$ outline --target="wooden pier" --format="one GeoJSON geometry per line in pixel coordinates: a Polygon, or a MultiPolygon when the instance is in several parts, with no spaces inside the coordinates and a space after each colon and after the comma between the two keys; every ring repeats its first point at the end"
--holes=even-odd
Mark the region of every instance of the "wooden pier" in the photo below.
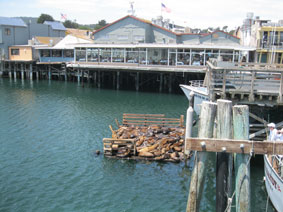
{"type": "Polygon", "coordinates": [[[96,63],[76,62],[48,62],[24,61],[0,60],[0,77],[7,77],[11,79],[52,80],[58,80],[76,82],[81,85],[89,84],[93,87],[102,88],[109,88],[117,90],[123,90],[149,91],[175,93],[181,92],[179,86],[180,83],[188,84],[189,80],[198,79],[203,79],[205,71],[205,67],[175,66],[164,66],[156,65],[148,66],[133,64],[96,63]]]}
{"type": "Polygon", "coordinates": [[[247,105],[238,105],[232,106],[232,101],[218,99],[216,103],[210,102],[202,102],[198,131],[198,138],[186,137],[186,144],[185,149],[189,151],[195,151],[195,162],[191,178],[187,207],[187,212],[195,212],[199,211],[206,174],[206,170],[209,169],[208,164],[209,154],[217,152],[216,169],[216,197],[215,212],[222,212],[231,211],[232,203],[234,197],[236,204],[236,212],[247,212],[251,211],[250,198],[251,198],[250,185],[250,161],[251,157],[257,154],[269,154],[267,155],[283,154],[283,142],[259,141],[249,140],[249,109],[247,105]],[[235,191],[232,191],[232,176],[233,162],[234,160],[235,180],[235,191]]]}
{"type": "Polygon", "coordinates": [[[223,99],[229,99],[235,104],[259,105],[264,105],[268,107],[275,106],[279,106],[283,105],[283,65],[274,65],[254,63],[237,63],[230,65],[227,63],[227,67],[218,66],[217,61],[209,61],[207,67],[207,73],[204,81],[204,85],[207,86],[209,93],[209,99],[214,101],[220,98],[223,99]]]}

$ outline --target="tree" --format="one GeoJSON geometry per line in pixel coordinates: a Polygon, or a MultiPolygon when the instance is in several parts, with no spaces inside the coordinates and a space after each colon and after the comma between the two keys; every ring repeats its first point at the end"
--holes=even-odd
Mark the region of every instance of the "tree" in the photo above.
{"type": "Polygon", "coordinates": [[[101,20],[97,23],[102,27],[103,27],[107,25],[106,21],[105,20],[101,20]]]}
{"type": "Polygon", "coordinates": [[[53,17],[47,14],[41,14],[37,20],[38,21],[36,22],[41,24],[45,22],[46,21],[54,21],[53,17]]]}
{"type": "Polygon", "coordinates": [[[228,28],[228,26],[223,26],[222,29],[222,31],[227,32],[228,28]]]}
{"type": "Polygon", "coordinates": [[[75,29],[79,28],[79,24],[76,23],[70,20],[66,20],[63,24],[66,28],[75,28],[75,29]]]}
{"type": "Polygon", "coordinates": [[[96,30],[97,30],[107,25],[106,21],[105,20],[101,20],[97,23],[99,24],[95,24],[97,25],[93,28],[96,30]]]}

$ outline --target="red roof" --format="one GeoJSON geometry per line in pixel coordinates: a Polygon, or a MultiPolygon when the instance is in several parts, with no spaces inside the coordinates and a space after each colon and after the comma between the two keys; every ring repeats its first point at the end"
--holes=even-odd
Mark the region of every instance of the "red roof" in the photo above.
{"type": "Polygon", "coordinates": [[[129,17],[141,22],[148,24],[149,24],[160,29],[168,32],[173,34],[177,36],[178,35],[197,35],[206,36],[211,35],[218,32],[222,32],[226,34],[235,38],[239,39],[241,39],[237,37],[226,32],[218,30],[211,33],[202,33],[198,34],[194,33],[176,33],[165,28],[151,23],[150,21],[146,21],[146,20],[135,17],[135,16],[128,15],[115,21],[97,30],[92,34],[94,34],[98,32],[103,30],[104,29],[109,27],[114,24],[119,22],[129,17]]]}
{"type": "Polygon", "coordinates": [[[134,16],[128,15],[111,23],[95,31],[94,34],[100,31],[101,31],[106,28],[110,27],[111,25],[115,25],[114,24],[119,22],[129,17],[141,22],[152,25],[153,26],[161,29],[170,33],[175,34],[173,35],[178,35],[178,34],[163,27],[153,24],[150,22],[143,19],[138,18],[134,16]]]}

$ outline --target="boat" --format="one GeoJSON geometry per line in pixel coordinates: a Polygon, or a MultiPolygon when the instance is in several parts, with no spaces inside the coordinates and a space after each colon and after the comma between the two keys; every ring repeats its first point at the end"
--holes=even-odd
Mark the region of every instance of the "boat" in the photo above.
{"type": "Polygon", "coordinates": [[[189,81],[189,85],[186,85],[180,84],[180,86],[183,91],[188,99],[190,99],[190,93],[193,92],[194,92],[194,109],[195,111],[199,116],[200,112],[200,106],[203,101],[209,101],[209,94],[206,86],[204,86],[204,81],[202,80],[192,80],[194,81],[189,81]]]}
{"type": "Polygon", "coordinates": [[[264,155],[264,164],[265,180],[265,184],[266,188],[269,198],[272,203],[274,207],[278,212],[282,212],[283,210],[283,154],[282,156],[276,155],[278,156],[272,156],[264,155]]]}

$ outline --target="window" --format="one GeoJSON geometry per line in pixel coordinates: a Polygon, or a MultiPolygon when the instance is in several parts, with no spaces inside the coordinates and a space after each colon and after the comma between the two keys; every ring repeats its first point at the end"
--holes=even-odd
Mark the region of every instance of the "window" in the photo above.
{"type": "Polygon", "coordinates": [[[72,50],[65,50],[64,54],[66,58],[67,57],[73,58],[74,56],[74,51],[72,50]]]}
{"type": "Polygon", "coordinates": [[[40,51],[41,53],[41,57],[50,57],[50,50],[42,50],[40,51]]]}
{"type": "Polygon", "coordinates": [[[11,55],[19,55],[19,49],[11,49],[11,55]]]}
{"type": "Polygon", "coordinates": [[[5,28],[5,35],[9,36],[10,34],[11,36],[11,29],[9,28],[5,28]]]}
{"type": "Polygon", "coordinates": [[[144,41],[144,36],[140,35],[135,35],[134,38],[135,41],[144,41]]]}
{"type": "Polygon", "coordinates": [[[126,35],[118,35],[118,40],[128,40],[128,36],[126,35]]]}
{"type": "Polygon", "coordinates": [[[62,57],[62,50],[52,50],[52,57],[62,57]]]}
{"type": "Polygon", "coordinates": [[[101,38],[103,40],[109,40],[109,35],[107,33],[106,35],[102,35],[101,38]]]}

